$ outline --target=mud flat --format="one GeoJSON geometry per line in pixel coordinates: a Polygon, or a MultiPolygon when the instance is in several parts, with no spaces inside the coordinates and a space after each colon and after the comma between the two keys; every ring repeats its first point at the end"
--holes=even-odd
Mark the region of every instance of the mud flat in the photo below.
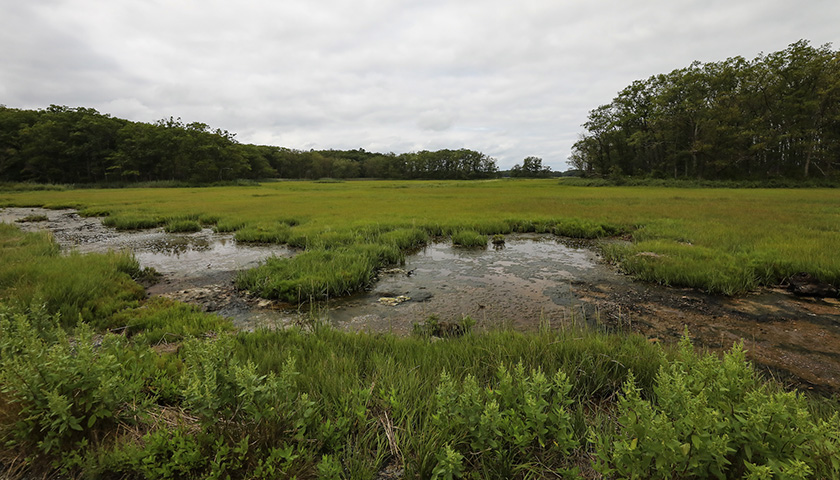
{"type": "Polygon", "coordinates": [[[98,219],[79,217],[74,211],[21,208],[0,209],[0,221],[9,223],[30,215],[47,215],[47,221],[18,223],[24,230],[49,229],[63,248],[89,252],[131,248],[143,267],[153,267],[163,275],[161,281],[147,288],[148,295],[163,295],[195,304],[233,319],[239,328],[279,327],[304,321],[313,313],[328,318],[337,328],[409,334],[413,325],[435,314],[440,320],[454,322],[469,314],[478,329],[503,326],[526,331],[546,326],[560,328],[578,323],[622,331],[635,330],[655,342],[674,342],[688,329],[696,345],[711,349],[725,349],[742,339],[751,359],[782,379],[796,385],[832,393],[840,392],[840,300],[797,297],[782,288],[770,288],[737,297],[714,296],[692,289],[678,289],[636,282],[600,261],[593,248],[556,237],[540,235],[508,235],[504,248],[464,249],[436,242],[409,256],[404,266],[380,272],[379,280],[370,291],[304,308],[257,299],[232,288],[236,271],[254,266],[271,255],[288,256],[295,252],[283,246],[258,246],[237,244],[230,235],[216,234],[208,229],[192,234],[168,234],[159,229],[136,232],[120,232],[104,227],[98,219]]]}

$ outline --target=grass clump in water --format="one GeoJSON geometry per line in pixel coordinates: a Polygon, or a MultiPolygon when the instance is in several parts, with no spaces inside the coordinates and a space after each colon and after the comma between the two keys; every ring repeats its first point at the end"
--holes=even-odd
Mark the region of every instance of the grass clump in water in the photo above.
{"type": "Polygon", "coordinates": [[[164,230],[168,233],[173,233],[196,232],[200,231],[202,227],[200,222],[196,220],[186,219],[174,219],[168,221],[164,226],[164,230]]]}
{"type": "Polygon", "coordinates": [[[261,224],[240,226],[235,232],[234,237],[237,242],[250,243],[271,243],[278,244],[287,243],[291,234],[291,228],[288,224],[279,222],[271,224],[261,224]]]}
{"type": "Polygon", "coordinates": [[[215,223],[214,230],[218,233],[226,233],[235,232],[242,228],[246,225],[246,222],[242,220],[220,219],[215,223]]]}
{"type": "Polygon", "coordinates": [[[15,221],[19,223],[40,222],[49,221],[47,215],[41,214],[35,214],[33,215],[28,215],[15,221]]]}
{"type": "Polygon", "coordinates": [[[267,259],[264,264],[251,270],[240,272],[236,279],[237,287],[251,291],[265,298],[276,299],[288,302],[299,303],[336,297],[356,292],[372,284],[377,268],[402,262],[404,257],[401,251],[394,246],[375,244],[361,244],[331,249],[318,249],[308,250],[290,258],[275,257],[267,259]]]}
{"type": "Polygon", "coordinates": [[[451,237],[453,245],[468,248],[482,248],[487,246],[488,239],[486,235],[480,233],[473,230],[460,230],[452,233],[451,237]]]}

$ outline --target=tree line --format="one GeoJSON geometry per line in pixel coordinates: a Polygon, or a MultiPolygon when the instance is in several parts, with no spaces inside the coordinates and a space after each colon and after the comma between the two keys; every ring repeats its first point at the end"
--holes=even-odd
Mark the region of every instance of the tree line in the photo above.
{"type": "Polygon", "coordinates": [[[801,178],[836,178],[840,173],[840,54],[832,50],[830,44],[815,48],[804,39],[781,51],[759,56],[750,61],[740,57],[709,63],[694,62],[688,67],[634,82],[619,92],[612,102],[590,111],[584,127],[586,131],[575,144],[569,160],[573,167],[591,176],[620,176],[641,175],[659,178],[744,179],[801,178]]]}
{"type": "Polygon", "coordinates": [[[238,143],[233,133],[198,122],[188,123],[170,117],[153,123],[134,122],[113,117],[90,108],[54,106],[39,110],[14,109],[0,105],[0,181],[52,183],[125,183],[165,180],[205,183],[238,179],[286,178],[294,179],[341,178],[364,177],[398,179],[474,179],[495,176],[498,170],[494,159],[482,153],[467,149],[411,152],[402,154],[368,152],[363,149],[304,151],[281,147],[238,143]]]}

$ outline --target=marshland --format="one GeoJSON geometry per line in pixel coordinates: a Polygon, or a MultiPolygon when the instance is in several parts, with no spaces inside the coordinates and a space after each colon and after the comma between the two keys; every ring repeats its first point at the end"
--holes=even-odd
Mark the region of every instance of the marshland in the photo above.
{"type": "Polygon", "coordinates": [[[628,446],[645,442],[650,453],[665,448],[652,440],[668,434],[675,442],[693,428],[711,432],[687,448],[702,457],[722,435],[739,439],[724,457],[752,464],[788,451],[780,436],[779,445],[754,444],[751,437],[768,428],[797,432],[802,441],[783,461],[836,473],[828,459],[837,453],[835,406],[838,338],[837,299],[796,297],[783,286],[786,278],[803,271],[837,285],[840,265],[837,258],[840,193],[833,189],[718,189],[576,186],[551,180],[278,182],[226,187],[2,191],[2,263],[4,394],[5,427],[7,471],[33,471],[19,454],[49,459],[50,470],[89,476],[122,475],[167,478],[202,475],[391,477],[422,478],[472,471],[491,477],[555,474],[591,476],[623,464],[628,446]],[[708,417],[724,405],[738,414],[713,428],[708,417]]]}

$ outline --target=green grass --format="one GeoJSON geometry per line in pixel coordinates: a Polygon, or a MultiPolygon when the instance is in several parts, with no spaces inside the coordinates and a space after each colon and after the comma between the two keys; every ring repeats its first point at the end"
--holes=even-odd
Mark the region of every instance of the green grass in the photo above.
{"type": "Polygon", "coordinates": [[[310,249],[291,258],[272,257],[262,265],[253,269],[239,273],[235,281],[238,288],[246,289],[263,297],[297,303],[326,299],[347,295],[369,286],[373,283],[377,269],[403,261],[403,254],[396,246],[379,244],[357,244],[327,249],[322,247],[310,249]]]}
{"type": "Polygon", "coordinates": [[[460,230],[452,233],[451,237],[453,245],[462,247],[473,248],[486,247],[488,240],[487,236],[472,230],[460,230]]]}
{"type": "Polygon", "coordinates": [[[198,220],[184,219],[174,219],[168,221],[164,226],[164,230],[169,233],[197,232],[201,230],[201,224],[198,220]]]}
{"type": "Polygon", "coordinates": [[[0,224],[0,300],[21,309],[44,304],[48,312],[60,314],[62,325],[75,325],[78,320],[90,321],[107,317],[129,306],[135,306],[144,296],[144,291],[132,278],[143,274],[136,259],[128,252],[110,252],[105,254],[85,255],[75,253],[60,255],[58,246],[48,233],[24,233],[9,224],[0,224]]]}
{"type": "Polygon", "coordinates": [[[123,310],[117,313],[106,320],[95,323],[98,328],[103,329],[115,330],[132,338],[135,342],[151,345],[162,343],[176,343],[181,342],[190,337],[228,332],[233,331],[233,326],[230,320],[216,315],[202,312],[198,307],[178,302],[161,297],[154,297],[140,306],[123,310]]]}
{"type": "Polygon", "coordinates": [[[330,249],[361,243],[377,243],[384,233],[414,228],[426,237],[449,236],[466,229],[485,235],[525,232],[551,233],[580,238],[598,238],[631,234],[632,244],[611,249],[610,257],[639,278],[674,286],[691,286],[715,292],[740,293],[760,285],[772,284],[795,272],[809,272],[824,280],[840,286],[840,258],[834,253],[840,249],[840,189],[704,189],[661,187],[578,187],[554,180],[472,181],[365,181],[338,183],[278,182],[257,186],[162,189],[5,191],[0,203],[7,205],[79,204],[92,211],[111,212],[103,221],[119,229],[135,229],[164,225],[165,219],[190,214],[212,217],[218,231],[236,231],[238,241],[285,243],[299,248],[330,249]],[[657,255],[637,255],[648,251],[657,255]]]}

